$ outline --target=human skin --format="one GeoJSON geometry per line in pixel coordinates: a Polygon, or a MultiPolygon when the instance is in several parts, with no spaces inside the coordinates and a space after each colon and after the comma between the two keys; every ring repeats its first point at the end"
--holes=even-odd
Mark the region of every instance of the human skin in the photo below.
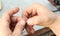
{"type": "Polygon", "coordinates": [[[25,21],[23,20],[24,19],[18,16],[12,16],[15,14],[19,11],[19,8],[15,8],[5,11],[5,13],[3,15],[2,18],[0,18],[0,36],[22,36],[21,32],[22,33],[23,30],[25,25],[25,21]],[[10,26],[10,25],[14,25],[14,26],[10,26]],[[14,30],[12,28],[14,28],[14,30]],[[12,24],[11,24],[12,23],[12,24]],[[15,27],[14,27],[15,26],[15,27]],[[13,31],[12,31],[13,30],[13,31]]]}
{"type": "Polygon", "coordinates": [[[36,25],[48,27],[58,36],[59,36],[60,32],[59,29],[60,31],[59,26],[60,28],[60,17],[56,14],[49,10],[44,6],[40,4],[34,4],[28,7],[23,10],[22,16],[27,22],[26,29],[28,33],[33,33],[34,31],[32,26],[36,25]],[[29,29],[29,30],[28,31],[28,29],[29,29]]]}
{"type": "Polygon", "coordinates": [[[26,25],[26,30],[30,33],[33,33],[34,31],[34,29],[32,27],[35,25],[43,26],[48,27],[57,35],[55,36],[60,36],[60,28],[59,30],[60,24],[60,16],[59,16],[51,11],[47,9],[47,8],[40,4],[35,4],[31,6],[30,6],[25,9],[24,10],[22,16],[24,18],[22,18],[18,16],[13,16],[14,14],[18,12],[19,9],[17,8],[11,9],[5,12],[0,20],[0,36],[22,36],[22,34],[21,34],[23,30],[25,27],[26,25]],[[27,23],[27,27],[26,24],[26,22],[27,23]],[[14,26],[9,26],[12,25],[14,26]],[[15,29],[12,29],[13,28],[15,29]]]}

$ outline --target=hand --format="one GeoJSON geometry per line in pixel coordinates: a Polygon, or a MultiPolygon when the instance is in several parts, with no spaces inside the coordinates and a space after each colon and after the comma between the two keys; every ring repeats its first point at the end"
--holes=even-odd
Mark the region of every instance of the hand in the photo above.
{"type": "Polygon", "coordinates": [[[4,13],[0,21],[0,36],[21,36],[21,34],[25,25],[25,22],[22,18],[14,16],[13,15],[18,12],[19,9],[18,8],[14,8],[14,9],[9,10],[4,13]]]}
{"type": "Polygon", "coordinates": [[[47,9],[47,8],[40,4],[33,4],[33,5],[28,7],[25,9],[24,10],[22,16],[27,22],[27,26],[28,25],[26,28],[28,32],[32,32],[31,31],[33,28],[32,29],[31,25],[38,25],[48,27],[55,22],[58,17],[58,15],[57,15],[51,11],[47,9]],[[30,26],[30,27],[29,28],[29,26],[30,26]],[[28,29],[29,29],[29,30],[28,31],[28,29]]]}

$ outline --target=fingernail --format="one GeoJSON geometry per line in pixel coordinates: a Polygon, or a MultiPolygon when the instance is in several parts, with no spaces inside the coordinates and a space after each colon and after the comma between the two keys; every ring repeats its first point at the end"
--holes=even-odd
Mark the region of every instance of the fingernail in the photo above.
{"type": "Polygon", "coordinates": [[[20,24],[24,26],[25,25],[25,21],[24,20],[20,20],[20,24]]]}
{"type": "Polygon", "coordinates": [[[32,21],[31,20],[27,20],[27,24],[29,25],[33,25],[32,21]]]}

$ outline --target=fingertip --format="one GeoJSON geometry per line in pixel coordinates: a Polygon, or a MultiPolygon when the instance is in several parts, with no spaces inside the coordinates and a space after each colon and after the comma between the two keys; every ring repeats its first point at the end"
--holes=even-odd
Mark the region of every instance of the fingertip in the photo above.
{"type": "Polygon", "coordinates": [[[18,7],[14,8],[13,9],[13,10],[16,14],[19,10],[19,8],[18,7]]]}
{"type": "Polygon", "coordinates": [[[29,35],[30,34],[34,34],[34,28],[32,26],[28,25],[27,24],[26,29],[29,35]]]}
{"type": "Polygon", "coordinates": [[[26,22],[24,20],[20,20],[21,25],[24,26],[26,22]]]}
{"type": "Polygon", "coordinates": [[[3,16],[7,15],[11,16],[18,12],[19,10],[19,8],[17,7],[15,8],[13,8],[6,11],[5,12],[3,15],[3,16]]]}
{"type": "Polygon", "coordinates": [[[33,25],[32,20],[28,19],[27,22],[28,25],[33,25]]]}
{"type": "Polygon", "coordinates": [[[33,28],[29,28],[31,29],[29,32],[29,34],[34,34],[34,29],[33,28]]]}

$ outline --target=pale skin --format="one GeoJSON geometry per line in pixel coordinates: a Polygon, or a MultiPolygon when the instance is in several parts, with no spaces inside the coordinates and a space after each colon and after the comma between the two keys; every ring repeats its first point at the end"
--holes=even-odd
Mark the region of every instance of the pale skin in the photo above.
{"type": "Polygon", "coordinates": [[[31,33],[35,32],[34,31],[32,27],[34,25],[36,25],[48,27],[57,35],[55,36],[60,36],[60,28],[59,30],[60,24],[60,16],[59,16],[46,8],[46,7],[40,4],[34,4],[30,6],[25,9],[24,10],[22,16],[27,22],[27,26],[28,24],[27,28],[26,26],[27,32],[31,33]],[[30,27],[29,28],[29,26],[30,26],[30,27]],[[29,29],[30,29],[30,30],[29,31],[29,29]]]}
{"type": "Polygon", "coordinates": [[[22,18],[19,16],[12,16],[15,14],[19,11],[19,8],[9,9],[11,10],[5,11],[5,12],[2,17],[1,19],[0,17],[0,36],[22,36],[22,34],[21,34],[24,28],[26,28],[27,32],[29,33],[33,33],[34,31],[34,29],[32,27],[35,25],[43,26],[48,27],[57,35],[55,36],[60,36],[60,28],[59,30],[60,24],[60,16],[59,16],[51,11],[47,9],[47,8],[40,4],[34,4],[30,6],[23,10],[22,17],[22,18]],[[12,26],[9,25],[14,25],[12,26]],[[26,23],[27,23],[27,24],[26,25],[26,23]],[[14,28],[14,26],[15,26],[15,27],[14,28]],[[15,29],[12,29],[13,28],[15,29]]]}
{"type": "MultiPolygon", "coordinates": [[[[20,17],[16,16],[13,16],[14,14],[18,12],[19,9],[17,8],[13,8],[15,9],[11,9],[7,11],[6,10],[2,17],[0,21],[0,36],[23,36],[21,34],[25,25],[25,21],[20,17]],[[12,29],[11,29],[10,28],[10,24],[11,22],[12,24],[11,25],[17,24],[15,26],[15,28],[12,33],[12,29]]],[[[12,26],[11,28],[12,28],[14,27],[12,26]]]]}

